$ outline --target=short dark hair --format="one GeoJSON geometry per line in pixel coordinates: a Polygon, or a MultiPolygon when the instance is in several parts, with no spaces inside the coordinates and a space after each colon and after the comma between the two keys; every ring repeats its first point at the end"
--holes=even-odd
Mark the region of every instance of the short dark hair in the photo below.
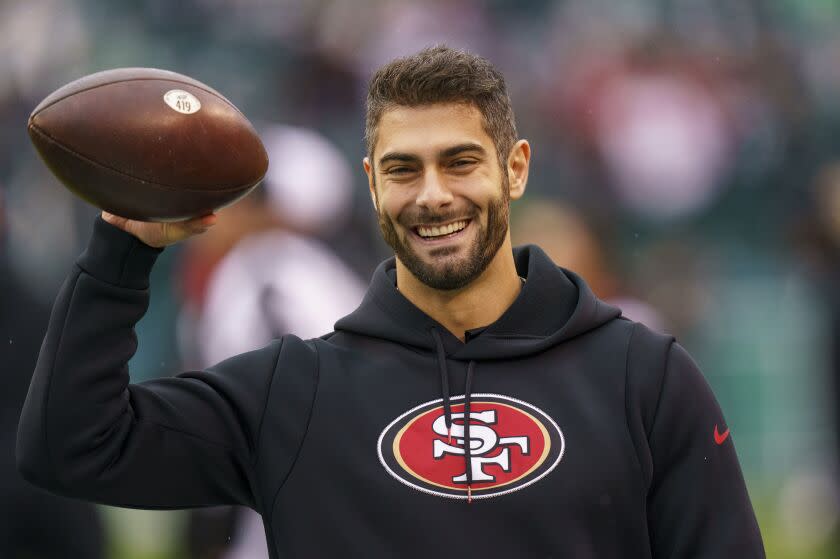
{"type": "Polygon", "coordinates": [[[396,106],[412,107],[439,103],[460,102],[475,105],[483,116],[484,128],[495,144],[500,164],[504,168],[510,151],[517,139],[515,119],[503,75],[486,59],[465,51],[439,45],[427,48],[415,54],[393,60],[379,69],[370,80],[366,105],[365,139],[368,156],[372,158],[379,123],[384,112],[396,106]]]}

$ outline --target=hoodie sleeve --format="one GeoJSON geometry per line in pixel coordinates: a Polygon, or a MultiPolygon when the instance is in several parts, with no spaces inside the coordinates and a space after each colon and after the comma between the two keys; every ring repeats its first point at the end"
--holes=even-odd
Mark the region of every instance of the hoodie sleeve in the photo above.
{"type": "Polygon", "coordinates": [[[679,344],[672,342],[668,348],[665,369],[662,375],[657,398],[647,408],[652,412],[646,426],[651,472],[647,503],[651,546],[655,558],[685,558],[748,559],[765,557],[761,536],[750,501],[730,433],[714,395],[695,363],[679,344]]]}
{"type": "Polygon", "coordinates": [[[149,299],[149,273],[159,252],[98,218],[91,241],[57,297],[19,425],[17,449],[18,468],[27,480],[58,494],[120,506],[147,508],[178,508],[220,504],[240,504],[258,508],[255,473],[260,425],[283,344],[279,340],[263,349],[234,357],[210,369],[134,385],[130,384],[127,363],[138,347],[134,327],[146,311],[149,299]]]}

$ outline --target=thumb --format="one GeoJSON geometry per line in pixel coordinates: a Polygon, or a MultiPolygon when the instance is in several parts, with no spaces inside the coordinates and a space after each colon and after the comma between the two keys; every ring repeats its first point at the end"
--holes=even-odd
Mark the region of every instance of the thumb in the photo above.
{"type": "Polygon", "coordinates": [[[106,211],[102,211],[101,214],[103,220],[112,225],[121,229],[125,230],[128,220],[128,219],[123,217],[117,216],[106,211]]]}

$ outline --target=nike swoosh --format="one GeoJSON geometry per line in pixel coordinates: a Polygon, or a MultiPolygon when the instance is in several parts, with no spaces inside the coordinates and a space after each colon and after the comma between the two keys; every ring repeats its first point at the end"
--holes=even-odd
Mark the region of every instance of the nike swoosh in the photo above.
{"type": "Polygon", "coordinates": [[[725,432],[721,434],[718,430],[718,426],[715,424],[714,435],[714,439],[717,445],[721,445],[726,441],[731,431],[727,428],[725,432]]]}

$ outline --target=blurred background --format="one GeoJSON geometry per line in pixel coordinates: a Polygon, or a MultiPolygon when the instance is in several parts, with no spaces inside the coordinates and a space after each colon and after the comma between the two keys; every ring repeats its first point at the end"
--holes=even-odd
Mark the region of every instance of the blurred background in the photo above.
{"type": "Polygon", "coordinates": [[[376,263],[390,254],[379,236],[361,166],[365,84],[373,69],[387,60],[442,41],[489,57],[506,75],[522,137],[530,139],[534,155],[527,196],[513,206],[513,241],[539,243],[561,264],[582,274],[600,295],[652,327],[676,335],[698,361],[720,400],[739,454],[770,558],[840,558],[840,480],[837,463],[840,424],[840,3],[833,0],[249,0],[0,0],[0,333],[3,383],[0,539],[31,539],[26,557],[94,557],[147,559],[260,557],[260,523],[243,511],[147,512],[101,507],[83,511],[16,485],[11,459],[15,425],[51,301],[87,239],[96,211],[63,190],[38,159],[24,131],[30,110],[53,89],[88,73],[120,66],[153,66],[187,74],[219,90],[249,116],[265,139],[272,165],[262,189],[224,212],[211,233],[164,252],[154,271],[151,309],[139,326],[140,350],[131,363],[132,380],[140,381],[206,365],[287,331],[314,337],[355,306],[376,263]],[[65,551],[55,556],[37,546],[50,538],[65,551]],[[323,283],[306,282],[315,266],[323,283]],[[20,520],[29,509],[41,524],[20,520]]]}

